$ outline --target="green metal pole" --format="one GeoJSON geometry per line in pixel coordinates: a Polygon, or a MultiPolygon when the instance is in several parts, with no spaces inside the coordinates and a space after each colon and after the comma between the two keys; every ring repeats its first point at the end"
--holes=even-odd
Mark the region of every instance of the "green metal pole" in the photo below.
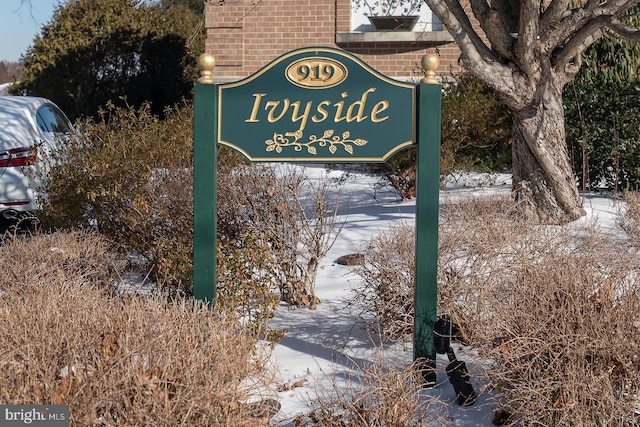
{"type": "Polygon", "coordinates": [[[194,150],[193,195],[194,199],[193,236],[193,289],[195,298],[213,306],[215,302],[216,288],[216,169],[217,165],[215,132],[217,128],[217,85],[196,83],[194,90],[194,150]]]}
{"type": "Polygon", "coordinates": [[[439,212],[440,154],[441,84],[420,84],[418,87],[417,171],[416,220],[415,304],[414,331],[414,359],[422,364],[425,369],[424,373],[425,385],[432,386],[436,384],[436,356],[433,337],[433,329],[437,316],[437,277],[438,255],[438,216],[439,212]]]}

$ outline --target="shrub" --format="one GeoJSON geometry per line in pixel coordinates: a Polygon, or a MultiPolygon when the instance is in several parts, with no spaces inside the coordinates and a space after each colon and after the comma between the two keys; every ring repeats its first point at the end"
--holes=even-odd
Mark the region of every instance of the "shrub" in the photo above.
{"type": "MultiPolygon", "coordinates": [[[[637,313],[640,306],[638,295],[640,290],[633,279],[633,258],[617,243],[594,227],[578,231],[568,227],[535,230],[510,240],[510,246],[503,246],[500,257],[482,259],[487,266],[481,275],[457,283],[464,290],[458,299],[466,302],[461,310],[474,347],[486,358],[494,362],[486,372],[491,384],[499,390],[498,399],[512,412],[520,425],[590,426],[595,425],[634,425],[632,419],[637,400],[640,366],[637,361],[640,343],[627,337],[637,336],[637,313]]],[[[462,277],[462,270],[458,267],[457,274],[462,277]]]]}
{"type": "Polygon", "coordinates": [[[244,317],[254,336],[272,340],[276,340],[282,336],[283,331],[268,328],[268,321],[273,315],[279,304],[274,277],[273,264],[270,248],[264,243],[248,234],[244,234],[241,239],[219,242],[217,246],[217,283],[216,302],[222,307],[235,312],[239,316],[244,317]]]}
{"type": "Polygon", "coordinates": [[[248,402],[249,392],[244,382],[250,376],[254,385],[259,386],[264,378],[260,354],[255,351],[255,342],[233,315],[200,307],[187,300],[170,302],[158,296],[121,295],[110,290],[109,279],[115,256],[109,252],[105,239],[94,233],[58,233],[28,239],[14,238],[4,242],[0,250],[0,260],[6,267],[6,273],[0,279],[2,298],[0,305],[0,345],[4,350],[0,356],[0,400],[2,404],[70,404],[70,426],[111,425],[131,426],[222,425],[253,426],[265,422],[256,419],[248,402]]]}
{"type": "Polygon", "coordinates": [[[416,193],[417,165],[417,154],[416,147],[412,146],[398,152],[385,162],[372,167],[376,172],[380,172],[384,178],[398,193],[402,199],[409,199],[415,197],[416,193]]]}
{"type": "Polygon", "coordinates": [[[82,0],[84,1],[57,2],[50,20],[45,23],[21,59],[24,76],[19,83],[10,88],[11,93],[37,95],[54,100],[71,119],[90,116],[96,118],[100,108],[110,101],[122,106],[128,103],[137,107],[148,101],[154,114],[161,115],[166,107],[179,102],[184,97],[192,97],[193,83],[197,74],[197,56],[204,51],[205,33],[199,29],[202,13],[195,13],[182,1],[143,2],[136,0],[82,0]]]}
{"type": "Polygon", "coordinates": [[[339,187],[335,187],[325,178],[313,183],[299,168],[285,166],[276,168],[262,165],[253,165],[233,168],[219,175],[218,186],[219,190],[218,223],[219,238],[223,244],[230,243],[237,247],[246,245],[240,242],[253,241],[258,247],[263,263],[257,270],[265,282],[278,287],[281,299],[295,306],[308,306],[313,309],[319,301],[315,292],[315,279],[320,260],[331,247],[341,228],[337,221],[339,206],[338,201],[339,187]]]}
{"type": "Polygon", "coordinates": [[[363,427],[378,426],[413,427],[437,425],[444,427],[452,424],[446,417],[443,403],[434,397],[423,395],[423,376],[417,364],[401,369],[393,366],[383,360],[358,368],[354,376],[347,379],[346,387],[342,388],[335,384],[333,389],[319,393],[313,404],[313,409],[306,419],[299,417],[294,426],[310,425],[328,427],[340,427],[344,426],[363,427]]]}
{"type": "MultiPolygon", "coordinates": [[[[538,226],[516,216],[510,198],[469,199],[444,204],[441,211],[439,275],[439,315],[449,315],[460,330],[460,336],[475,349],[486,363],[482,374],[494,392],[496,403],[511,413],[510,421],[522,425],[586,426],[597,425],[637,425],[638,419],[634,412],[640,402],[640,340],[636,339],[640,325],[640,287],[636,284],[637,252],[628,250],[624,242],[605,234],[594,225],[551,227],[538,226]]],[[[401,272],[388,270],[386,258],[408,260],[413,256],[409,228],[392,230],[386,237],[373,239],[373,246],[385,256],[367,259],[371,266],[364,270],[365,288],[359,291],[364,309],[382,323],[383,330],[411,332],[409,318],[412,314],[408,304],[399,307],[398,312],[386,317],[378,315],[378,306],[370,301],[413,300],[413,273],[410,263],[394,263],[401,272]],[[382,286],[395,280],[402,285],[382,286]],[[401,239],[409,244],[397,245],[401,239]]]]}
{"type": "Polygon", "coordinates": [[[567,117],[567,139],[573,153],[576,174],[584,190],[605,188],[616,191],[628,189],[637,190],[640,186],[640,166],[638,162],[639,154],[637,142],[640,137],[638,115],[638,110],[640,83],[637,79],[621,82],[587,82],[579,80],[567,86],[564,105],[567,117]]]}
{"type": "Polygon", "coordinates": [[[600,39],[586,50],[582,58],[583,63],[577,76],[570,84],[565,86],[563,97],[564,102],[567,142],[573,155],[576,174],[584,190],[604,187],[614,191],[637,190],[640,185],[640,168],[638,146],[637,142],[640,137],[639,106],[640,81],[637,72],[640,65],[640,48],[634,43],[606,36],[600,39]]]}
{"type": "Polygon", "coordinates": [[[358,274],[363,280],[361,285],[354,288],[355,294],[351,302],[364,308],[364,315],[361,320],[366,324],[367,328],[375,332],[384,339],[397,340],[410,336],[413,330],[414,312],[414,284],[413,279],[415,271],[414,243],[415,237],[413,232],[414,227],[408,224],[402,224],[397,226],[393,226],[386,232],[382,232],[371,239],[364,250],[364,257],[367,262],[356,270],[358,274]]]}
{"type": "MultiPolygon", "coordinates": [[[[138,110],[111,108],[104,112],[100,122],[87,122],[80,137],[69,142],[58,155],[60,162],[53,166],[45,185],[48,195],[42,220],[46,227],[61,229],[97,230],[114,242],[119,250],[131,260],[131,266],[150,278],[158,286],[172,294],[192,292],[192,241],[193,229],[192,168],[192,107],[188,104],[167,110],[163,120],[151,114],[146,107],[138,110]]],[[[236,241],[223,241],[219,249],[219,303],[249,316],[255,333],[267,333],[265,322],[277,304],[272,294],[273,286],[269,280],[239,280],[251,276],[250,271],[264,270],[269,257],[261,258],[265,253],[259,246],[261,241],[248,238],[239,250],[236,241]]],[[[242,161],[232,151],[221,149],[219,156],[222,174],[242,161]]],[[[229,189],[232,194],[241,190],[236,187],[229,189]]],[[[221,196],[223,212],[225,198],[221,196]]]]}
{"type": "Polygon", "coordinates": [[[143,263],[135,266],[147,273],[159,286],[187,287],[191,280],[192,236],[192,195],[191,158],[192,134],[191,107],[184,105],[167,111],[165,119],[161,121],[145,107],[138,110],[109,107],[97,122],[89,121],[84,126],[84,132],[77,138],[70,141],[58,154],[57,164],[53,166],[45,185],[48,196],[45,204],[43,223],[53,228],[95,229],[107,236],[127,254],[139,257],[143,263]]]}
{"type": "MultiPolygon", "coordinates": [[[[192,239],[193,229],[192,160],[192,106],[182,105],[166,111],[162,120],[150,113],[147,106],[137,110],[108,107],[99,122],[87,121],[81,135],[64,146],[44,183],[48,197],[44,202],[43,222],[48,228],[69,229],[95,229],[107,236],[132,260],[132,266],[149,277],[157,285],[173,293],[192,293],[192,239]]],[[[297,306],[308,305],[313,308],[319,301],[315,294],[315,278],[319,260],[327,253],[339,231],[336,223],[338,204],[328,179],[312,182],[295,168],[282,168],[279,172],[261,165],[244,165],[238,155],[226,149],[219,149],[218,193],[218,286],[220,303],[246,312],[256,331],[265,332],[265,322],[278,304],[272,292],[278,288],[282,299],[297,306]]]]}
{"type": "Polygon", "coordinates": [[[628,191],[624,193],[624,206],[621,208],[617,217],[617,223],[629,238],[632,245],[636,246],[640,246],[640,193],[632,191],[628,191]]]}
{"type": "MultiPolygon", "coordinates": [[[[446,203],[441,206],[439,250],[439,298],[438,305],[443,312],[453,317],[454,321],[459,323],[463,337],[467,334],[460,308],[455,302],[461,291],[458,287],[461,277],[458,271],[461,265],[468,267],[466,275],[483,275],[486,267],[484,259],[499,256],[500,247],[494,245],[501,245],[520,232],[525,232],[531,224],[513,220],[514,207],[510,198],[499,196],[473,197],[454,202],[446,203]]],[[[398,340],[408,338],[413,332],[414,316],[415,232],[413,224],[395,225],[371,238],[364,251],[367,262],[355,271],[362,279],[362,284],[356,287],[352,302],[362,307],[365,314],[362,319],[370,330],[375,330],[383,339],[398,340]]]]}
{"type": "Polygon", "coordinates": [[[511,124],[510,113],[506,107],[493,91],[471,75],[463,75],[456,78],[454,84],[443,91],[442,104],[442,122],[441,175],[447,175],[454,171],[465,170],[484,171],[503,171],[511,168],[511,124]]]}

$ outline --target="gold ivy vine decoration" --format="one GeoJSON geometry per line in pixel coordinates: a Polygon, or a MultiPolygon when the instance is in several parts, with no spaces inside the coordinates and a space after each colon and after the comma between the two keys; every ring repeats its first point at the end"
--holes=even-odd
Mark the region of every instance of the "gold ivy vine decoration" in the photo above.
{"type": "Polygon", "coordinates": [[[342,146],[346,152],[353,155],[354,151],[353,145],[358,146],[365,146],[369,141],[360,138],[350,139],[350,132],[346,131],[339,135],[335,135],[335,130],[325,130],[321,138],[310,134],[308,143],[300,141],[303,136],[303,132],[299,130],[294,132],[287,132],[283,134],[278,133],[274,133],[273,138],[265,141],[267,145],[266,150],[268,152],[274,151],[277,153],[281,153],[284,147],[294,147],[294,151],[302,151],[303,147],[306,147],[308,154],[317,155],[316,143],[320,147],[324,147],[328,145],[328,149],[331,154],[335,154],[338,150],[338,146],[342,146]]]}

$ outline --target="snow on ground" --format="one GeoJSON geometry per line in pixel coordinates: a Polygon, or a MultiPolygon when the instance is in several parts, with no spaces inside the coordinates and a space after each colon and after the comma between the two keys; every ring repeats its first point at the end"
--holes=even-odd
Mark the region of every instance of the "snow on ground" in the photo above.
{"type": "MultiPolygon", "coordinates": [[[[402,221],[413,224],[415,217],[415,200],[402,201],[390,187],[381,187],[379,177],[351,170],[345,176],[341,170],[326,171],[322,165],[305,166],[305,173],[312,179],[347,177],[341,197],[349,202],[343,214],[344,226],[333,247],[322,261],[317,278],[317,294],[321,302],[314,312],[307,308],[292,309],[283,303],[272,320],[272,327],[289,330],[285,336],[275,347],[273,358],[278,384],[284,384],[306,379],[304,386],[277,393],[282,408],[272,421],[275,426],[292,427],[294,416],[309,413],[308,404],[316,396],[344,386],[355,364],[380,360],[381,354],[370,338],[356,324],[357,312],[344,301],[351,296],[350,289],[358,283],[358,277],[351,272],[351,267],[339,265],[335,261],[340,256],[361,251],[372,236],[388,229],[390,225],[402,221]]],[[[460,427],[475,426],[491,426],[495,408],[487,399],[487,392],[482,392],[473,406],[459,407],[455,401],[455,394],[444,371],[447,361],[446,355],[437,355],[438,383],[436,387],[425,392],[451,404],[446,407],[453,425],[460,427]]],[[[481,194],[510,191],[510,176],[464,175],[447,181],[446,189],[440,193],[441,204],[453,199],[481,194]]],[[[584,223],[596,219],[605,230],[616,232],[615,220],[620,204],[603,195],[586,198],[584,205],[588,214],[578,222],[584,223]]],[[[384,345],[383,359],[408,367],[412,361],[412,342],[384,345]]],[[[473,356],[468,350],[455,346],[459,360],[465,360],[471,373],[475,391],[481,392],[481,384],[474,383],[473,372],[479,367],[474,365],[473,356]]]]}

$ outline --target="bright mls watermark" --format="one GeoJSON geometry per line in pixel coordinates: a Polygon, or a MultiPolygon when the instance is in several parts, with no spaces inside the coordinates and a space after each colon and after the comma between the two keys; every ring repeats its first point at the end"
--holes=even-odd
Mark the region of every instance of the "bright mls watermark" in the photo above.
{"type": "Polygon", "coordinates": [[[0,405],[0,427],[26,426],[25,425],[44,427],[69,427],[69,405],[0,405]]]}

